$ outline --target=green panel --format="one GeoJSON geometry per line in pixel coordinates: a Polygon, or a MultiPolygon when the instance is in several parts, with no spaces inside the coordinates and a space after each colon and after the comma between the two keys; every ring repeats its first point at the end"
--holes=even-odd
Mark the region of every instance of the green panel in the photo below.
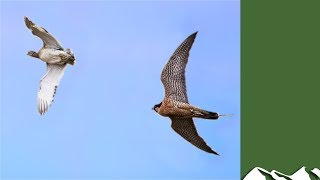
{"type": "Polygon", "coordinates": [[[286,0],[241,0],[241,106],[241,177],[242,177],[255,167],[258,166],[270,171],[274,169],[286,174],[292,174],[304,165],[309,170],[316,167],[320,168],[320,0],[306,0],[302,1],[286,0]]]}

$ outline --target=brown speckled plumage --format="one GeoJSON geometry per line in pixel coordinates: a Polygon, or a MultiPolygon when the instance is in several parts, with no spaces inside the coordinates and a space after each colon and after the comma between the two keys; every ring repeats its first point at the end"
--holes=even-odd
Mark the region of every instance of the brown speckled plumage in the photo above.
{"type": "Polygon", "coordinates": [[[185,75],[185,70],[188,60],[189,52],[196,37],[197,31],[183,41],[170,58],[163,70],[161,76],[161,80],[163,84],[165,91],[165,96],[163,100],[160,104],[155,105],[153,109],[158,113],[163,116],[169,117],[172,121],[171,128],[177,133],[189,142],[200,149],[205,151],[209,153],[218,154],[210,148],[202,138],[198,134],[193,121],[192,117],[207,119],[218,119],[219,117],[218,113],[206,111],[189,104],[187,94],[185,75]]]}

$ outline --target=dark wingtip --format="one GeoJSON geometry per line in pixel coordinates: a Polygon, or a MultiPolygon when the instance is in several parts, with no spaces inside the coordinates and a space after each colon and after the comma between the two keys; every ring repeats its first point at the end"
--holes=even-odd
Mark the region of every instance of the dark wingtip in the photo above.
{"type": "Polygon", "coordinates": [[[208,147],[205,151],[209,153],[214,154],[220,156],[218,153],[208,146],[208,147]]]}
{"type": "Polygon", "coordinates": [[[31,22],[27,16],[24,16],[25,25],[30,29],[32,22],[32,20],[31,22]]]}
{"type": "Polygon", "coordinates": [[[202,148],[201,147],[202,150],[208,153],[214,154],[220,156],[218,153],[208,146],[206,146],[208,147],[204,149],[202,148]]]}
{"type": "Polygon", "coordinates": [[[196,37],[196,36],[198,32],[197,30],[196,32],[195,32],[189,36],[192,36],[196,37]]]}
{"type": "Polygon", "coordinates": [[[24,20],[25,22],[30,21],[28,17],[26,16],[24,16],[24,20]]]}
{"type": "Polygon", "coordinates": [[[195,40],[196,36],[198,32],[199,31],[197,31],[193,33],[186,38],[184,42],[189,41],[191,41],[191,44],[190,49],[192,45],[194,40],[195,40]]]}
{"type": "Polygon", "coordinates": [[[210,153],[220,156],[218,153],[212,150],[210,153]]]}

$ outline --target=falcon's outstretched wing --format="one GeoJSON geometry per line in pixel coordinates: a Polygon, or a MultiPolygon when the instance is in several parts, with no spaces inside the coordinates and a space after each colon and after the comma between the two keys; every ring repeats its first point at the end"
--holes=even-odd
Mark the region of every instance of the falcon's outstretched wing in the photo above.
{"type": "Polygon", "coordinates": [[[212,150],[206,143],[198,134],[192,118],[184,118],[186,119],[180,118],[170,118],[172,121],[171,127],[172,127],[174,131],[184,138],[186,140],[195,146],[204,151],[218,155],[218,153],[212,150]]]}
{"type": "Polygon", "coordinates": [[[161,76],[161,80],[165,89],[165,96],[166,98],[170,98],[178,101],[188,103],[185,75],[185,69],[188,61],[189,53],[189,52],[196,37],[197,33],[198,32],[195,32],[183,41],[182,43],[176,50],[167,63],[163,69],[161,76]]]}

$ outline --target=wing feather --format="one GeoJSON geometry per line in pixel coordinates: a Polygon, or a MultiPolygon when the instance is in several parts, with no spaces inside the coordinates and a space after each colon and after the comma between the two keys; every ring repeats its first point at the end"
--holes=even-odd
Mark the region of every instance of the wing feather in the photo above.
{"type": "Polygon", "coordinates": [[[25,23],[29,30],[30,29],[32,32],[32,34],[42,39],[43,43],[44,43],[44,47],[57,49],[62,50],[64,50],[63,49],[60,44],[47,30],[42,27],[38,26],[30,20],[29,21],[28,17],[24,17],[25,23]]]}
{"type": "Polygon", "coordinates": [[[171,126],[173,130],[186,140],[195,146],[204,151],[218,155],[217,152],[216,152],[209,147],[203,139],[204,138],[201,138],[197,132],[196,128],[192,119],[193,118],[171,118],[172,122],[171,126]]]}
{"type": "Polygon", "coordinates": [[[188,61],[189,53],[189,52],[196,37],[197,33],[198,32],[195,32],[185,39],[175,51],[163,69],[161,76],[161,80],[163,84],[165,91],[165,97],[167,98],[171,98],[178,101],[188,103],[185,75],[185,69],[188,61]]]}
{"type": "Polygon", "coordinates": [[[42,79],[40,83],[40,87],[38,93],[38,110],[41,115],[45,115],[44,114],[48,109],[53,101],[56,91],[62,77],[63,77],[66,66],[66,64],[62,65],[54,64],[47,64],[47,71],[45,75],[42,79]]]}

